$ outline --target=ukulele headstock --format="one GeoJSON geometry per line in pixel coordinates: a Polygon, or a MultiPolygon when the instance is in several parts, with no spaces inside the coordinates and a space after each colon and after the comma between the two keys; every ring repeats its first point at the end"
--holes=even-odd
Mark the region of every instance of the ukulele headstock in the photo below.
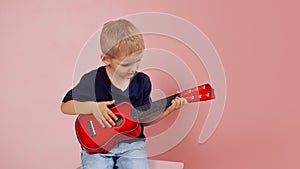
{"type": "Polygon", "coordinates": [[[180,94],[181,97],[186,99],[188,103],[193,102],[199,101],[203,101],[210,100],[215,98],[214,89],[209,85],[211,84],[204,84],[199,86],[185,90],[182,92],[180,94]]]}

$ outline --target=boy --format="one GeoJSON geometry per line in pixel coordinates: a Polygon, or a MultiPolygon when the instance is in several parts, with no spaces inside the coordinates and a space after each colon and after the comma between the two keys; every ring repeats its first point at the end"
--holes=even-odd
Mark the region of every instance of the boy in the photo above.
{"type": "MultiPolygon", "coordinates": [[[[150,103],[151,83],[150,78],[145,74],[137,71],[141,61],[144,48],[144,42],[141,32],[130,22],[121,18],[120,20],[112,21],[104,24],[100,37],[100,41],[102,53],[101,58],[105,65],[84,75],[76,86],[66,94],[61,105],[61,111],[65,114],[77,115],[78,114],[93,114],[103,127],[114,127],[117,116],[109,109],[113,106],[125,101],[129,102],[135,107],[141,106],[150,103]]],[[[165,110],[155,121],[141,124],[142,128],[141,134],[136,138],[118,143],[106,154],[89,154],[83,150],[81,156],[82,164],[82,169],[112,169],[117,166],[120,169],[148,169],[147,156],[145,149],[145,137],[143,133],[143,126],[149,125],[160,120],[166,116],[171,112],[180,108],[185,104],[185,99],[177,98],[172,101],[172,105],[165,110]]]]}

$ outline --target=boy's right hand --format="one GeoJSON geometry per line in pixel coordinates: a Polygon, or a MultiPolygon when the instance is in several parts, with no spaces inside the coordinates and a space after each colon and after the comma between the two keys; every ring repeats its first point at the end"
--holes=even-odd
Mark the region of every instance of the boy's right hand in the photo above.
{"type": "Polygon", "coordinates": [[[115,120],[116,122],[118,118],[117,117],[108,107],[110,105],[114,104],[114,100],[110,101],[106,101],[100,102],[95,103],[98,105],[92,111],[92,113],[98,121],[99,121],[103,128],[107,127],[105,126],[110,127],[115,126],[115,120]]]}

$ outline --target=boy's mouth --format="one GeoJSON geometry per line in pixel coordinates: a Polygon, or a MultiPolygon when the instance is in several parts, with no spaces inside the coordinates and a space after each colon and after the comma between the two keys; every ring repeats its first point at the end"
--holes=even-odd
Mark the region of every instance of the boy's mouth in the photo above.
{"type": "Polygon", "coordinates": [[[132,76],[136,73],[129,73],[126,75],[131,76],[132,76]]]}

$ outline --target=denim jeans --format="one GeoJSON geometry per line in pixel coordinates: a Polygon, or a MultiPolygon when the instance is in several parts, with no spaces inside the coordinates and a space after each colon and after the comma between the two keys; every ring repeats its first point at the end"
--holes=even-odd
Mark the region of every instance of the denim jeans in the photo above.
{"type": "Polygon", "coordinates": [[[146,150],[145,149],[145,142],[143,141],[134,141],[136,142],[128,143],[122,143],[122,142],[113,147],[107,154],[89,154],[85,151],[83,149],[81,156],[81,160],[82,164],[81,168],[84,169],[116,169],[114,168],[121,169],[149,169],[146,150]]]}

